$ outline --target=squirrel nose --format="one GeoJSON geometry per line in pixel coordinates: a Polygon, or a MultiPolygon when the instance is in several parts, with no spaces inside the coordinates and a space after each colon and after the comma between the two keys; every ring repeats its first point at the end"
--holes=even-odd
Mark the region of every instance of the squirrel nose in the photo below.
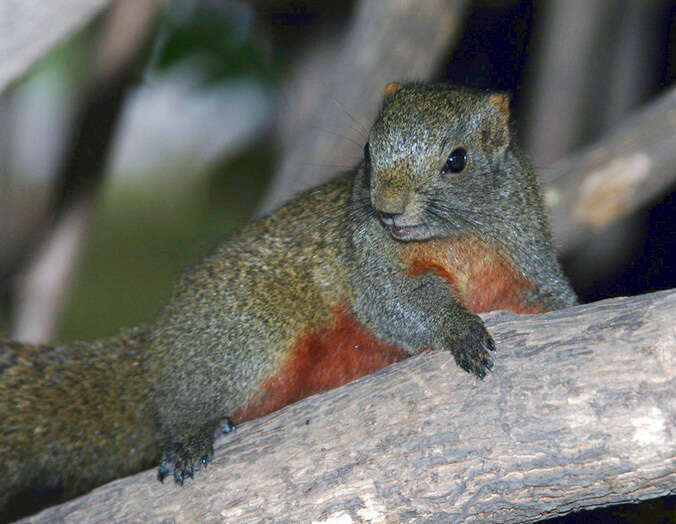
{"type": "Polygon", "coordinates": [[[370,196],[372,207],[380,213],[381,218],[392,218],[404,214],[409,203],[410,194],[408,190],[389,178],[379,177],[373,183],[370,196]]]}

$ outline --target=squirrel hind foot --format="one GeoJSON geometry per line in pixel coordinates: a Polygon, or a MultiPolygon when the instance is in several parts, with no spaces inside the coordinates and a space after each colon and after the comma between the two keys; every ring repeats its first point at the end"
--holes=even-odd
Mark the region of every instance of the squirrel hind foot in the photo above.
{"type": "Polygon", "coordinates": [[[158,480],[163,483],[165,478],[171,474],[175,483],[182,486],[186,478],[193,478],[195,473],[201,469],[202,465],[206,466],[206,464],[212,460],[212,455],[203,455],[196,464],[190,456],[184,455],[179,458],[174,454],[170,452],[165,452],[159,465],[157,476],[158,480]]]}
{"type": "Polygon", "coordinates": [[[170,450],[164,452],[158,467],[157,479],[163,483],[165,478],[171,474],[174,478],[175,483],[182,486],[186,478],[194,478],[194,473],[207,466],[213,459],[213,444],[217,435],[230,433],[236,431],[236,426],[228,416],[217,423],[205,425],[201,431],[187,439],[185,443],[175,442],[170,450]]]}
{"type": "Polygon", "coordinates": [[[201,430],[182,441],[175,441],[163,454],[158,467],[157,478],[161,483],[169,475],[173,476],[175,483],[182,486],[186,478],[193,478],[195,473],[208,464],[213,458],[213,446],[216,432],[221,433],[229,432],[234,430],[234,424],[226,418],[222,422],[206,424],[201,430]]]}

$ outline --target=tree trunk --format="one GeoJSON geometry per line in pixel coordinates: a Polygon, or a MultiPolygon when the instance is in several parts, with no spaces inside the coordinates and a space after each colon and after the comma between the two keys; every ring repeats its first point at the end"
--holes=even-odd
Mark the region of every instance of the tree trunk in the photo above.
{"type": "Polygon", "coordinates": [[[26,522],[132,521],[137,522],[379,522],[424,520],[451,522],[530,522],[580,509],[659,497],[674,491],[676,480],[676,290],[606,301],[534,316],[497,312],[483,316],[498,345],[494,371],[482,382],[458,369],[449,353],[426,352],[340,388],[304,400],[261,419],[243,424],[236,433],[219,440],[213,463],[182,488],[171,483],[159,484],[153,470],[107,484],[87,495],[36,515],[26,522]]]}

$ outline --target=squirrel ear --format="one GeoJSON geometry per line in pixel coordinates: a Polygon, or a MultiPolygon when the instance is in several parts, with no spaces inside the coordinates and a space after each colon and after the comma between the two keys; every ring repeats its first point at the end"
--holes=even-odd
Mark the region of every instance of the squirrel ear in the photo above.
{"type": "Polygon", "coordinates": [[[510,99],[508,94],[504,93],[497,93],[489,95],[488,102],[491,105],[501,113],[508,119],[510,115],[509,108],[510,99]]]}
{"type": "Polygon", "coordinates": [[[386,85],[384,92],[384,98],[386,99],[404,86],[401,83],[397,82],[391,82],[386,85]]]}
{"type": "Polygon", "coordinates": [[[497,154],[504,150],[510,141],[509,122],[510,115],[509,108],[509,95],[502,93],[495,93],[488,97],[488,105],[494,109],[493,114],[488,117],[484,123],[482,135],[485,144],[497,154]]]}

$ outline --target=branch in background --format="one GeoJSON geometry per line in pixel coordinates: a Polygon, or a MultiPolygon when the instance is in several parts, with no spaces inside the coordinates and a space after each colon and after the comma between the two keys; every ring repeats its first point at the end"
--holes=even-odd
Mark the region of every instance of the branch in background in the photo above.
{"type": "Polygon", "coordinates": [[[74,268],[79,254],[82,242],[87,230],[93,202],[93,195],[88,193],[68,208],[31,261],[29,266],[21,275],[16,288],[16,307],[14,313],[12,339],[34,343],[48,342],[53,334],[58,314],[61,309],[65,293],[71,286],[74,268]]]}
{"type": "Polygon", "coordinates": [[[94,191],[103,177],[109,146],[118,121],[125,96],[131,87],[136,83],[134,67],[146,54],[160,0],[119,0],[111,10],[102,31],[92,66],[92,72],[83,108],[67,149],[64,162],[57,174],[60,186],[56,191],[58,200],[56,207],[57,214],[69,206],[72,199],[79,198],[80,194],[94,191]]]}
{"type": "Polygon", "coordinates": [[[549,165],[578,148],[612,129],[627,112],[647,99],[654,88],[665,36],[660,29],[665,16],[664,5],[652,2],[608,2],[601,0],[574,2],[563,0],[553,0],[536,7],[531,63],[527,69],[529,78],[526,88],[524,119],[525,147],[536,165],[549,165]]]}
{"type": "Polygon", "coordinates": [[[214,462],[181,489],[172,483],[158,484],[154,470],[115,481],[87,495],[29,518],[27,522],[114,520],[146,521],[307,522],[471,521],[484,522],[531,522],[581,509],[648,499],[672,493],[676,484],[676,326],[676,289],[666,292],[600,302],[541,315],[517,315],[501,312],[483,315],[498,346],[496,367],[484,381],[477,381],[457,368],[450,353],[426,352],[343,387],[305,399],[274,414],[242,425],[236,433],[219,440],[214,462]]]}
{"type": "Polygon", "coordinates": [[[550,206],[552,227],[556,243],[560,250],[565,253],[581,245],[593,235],[601,233],[610,225],[620,219],[627,216],[666,192],[676,184],[676,89],[671,89],[644,107],[627,117],[622,125],[616,127],[614,131],[594,144],[558,163],[551,169],[542,174],[546,200],[550,206]]]}
{"type": "Polygon", "coordinates": [[[56,192],[55,212],[58,222],[38,250],[18,281],[15,292],[17,297],[13,320],[12,336],[18,340],[35,343],[46,342],[51,338],[55,322],[70,284],[79,251],[88,228],[96,194],[104,173],[108,149],[118,120],[125,95],[134,82],[133,67],[146,52],[159,5],[158,0],[121,0],[116,2],[105,22],[92,69],[87,96],[66,152],[65,160],[57,175],[59,186],[56,192]]]}
{"type": "Polygon", "coordinates": [[[632,110],[649,99],[655,88],[656,79],[661,77],[659,70],[660,66],[660,59],[666,36],[658,29],[666,16],[663,10],[667,6],[646,2],[625,2],[614,5],[620,12],[620,20],[614,32],[606,36],[605,45],[612,50],[608,65],[607,83],[597,83],[598,73],[586,75],[597,86],[596,100],[601,99],[599,105],[604,106],[603,131],[612,129],[632,110]]]}
{"type": "Polygon", "coordinates": [[[9,85],[22,77],[40,59],[63,40],[87,24],[113,0],[0,0],[0,20],[2,20],[2,29],[0,33],[0,92],[4,91],[9,85]]]}
{"type": "MultiPolygon", "coordinates": [[[[524,145],[536,165],[549,165],[578,147],[588,137],[593,120],[587,116],[589,103],[599,91],[597,76],[591,72],[603,71],[616,42],[606,43],[602,37],[613,31],[614,25],[607,22],[617,17],[618,5],[604,0],[590,0],[582,2],[572,2],[568,0],[554,0],[550,2],[540,4],[541,16],[536,16],[533,63],[529,75],[524,145]]],[[[603,86],[606,91],[613,88],[603,86]]]]}
{"type": "Polygon", "coordinates": [[[298,67],[283,92],[283,106],[279,119],[279,135],[283,150],[282,162],[262,207],[263,212],[269,211],[301,190],[325,181],[342,168],[336,163],[350,168],[361,153],[369,126],[381,104],[384,86],[392,80],[425,80],[431,76],[456,36],[463,17],[466,0],[444,0],[383,2],[378,0],[362,0],[357,3],[352,22],[343,37],[329,44],[323,44],[298,61],[298,67]]]}

